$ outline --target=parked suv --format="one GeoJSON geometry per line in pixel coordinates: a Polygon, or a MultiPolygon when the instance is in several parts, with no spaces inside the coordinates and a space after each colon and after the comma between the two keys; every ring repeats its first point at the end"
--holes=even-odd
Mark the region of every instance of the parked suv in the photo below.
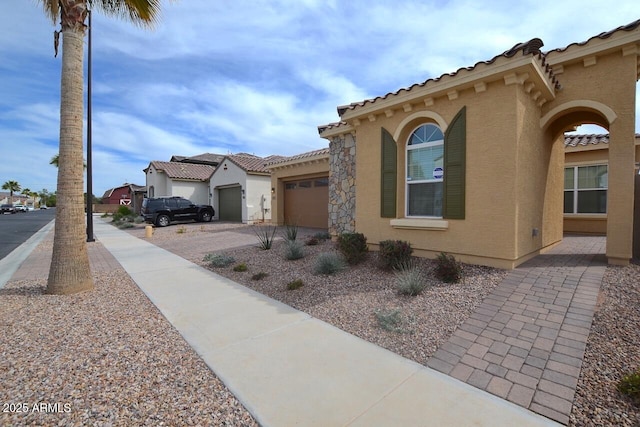
{"type": "Polygon", "coordinates": [[[169,225],[172,221],[195,220],[201,222],[210,222],[215,214],[213,207],[209,205],[197,205],[186,199],[181,197],[159,197],[157,198],[144,198],[142,205],[141,214],[146,222],[162,227],[169,225]]]}
{"type": "Polygon", "coordinates": [[[13,204],[2,204],[0,207],[0,213],[2,214],[7,213],[14,214],[17,212],[16,209],[13,204]]]}

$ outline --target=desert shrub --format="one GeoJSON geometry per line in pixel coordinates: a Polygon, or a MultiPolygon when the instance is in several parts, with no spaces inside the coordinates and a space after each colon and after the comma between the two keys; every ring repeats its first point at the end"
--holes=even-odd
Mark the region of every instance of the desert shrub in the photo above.
{"type": "Polygon", "coordinates": [[[640,368],[634,372],[630,373],[626,375],[618,382],[617,387],[618,391],[628,396],[637,403],[640,403],[640,368]]]}
{"type": "Polygon", "coordinates": [[[396,279],[396,287],[399,293],[403,295],[415,296],[420,294],[426,287],[425,275],[422,268],[414,263],[406,262],[397,266],[395,275],[396,279]]]}
{"type": "Polygon", "coordinates": [[[268,226],[266,227],[261,227],[255,232],[259,240],[259,247],[264,250],[268,250],[272,247],[275,237],[277,231],[277,227],[268,226]]]}
{"type": "Polygon", "coordinates": [[[319,244],[319,240],[315,237],[313,236],[309,236],[305,241],[305,245],[310,246],[314,246],[319,244]]]}
{"type": "Polygon", "coordinates": [[[117,214],[118,214],[122,216],[129,216],[133,215],[133,213],[131,209],[128,206],[120,205],[117,210],[117,214]]]}
{"type": "Polygon", "coordinates": [[[248,268],[246,264],[245,263],[241,263],[233,267],[233,270],[237,272],[243,272],[247,271],[248,268]]]}
{"type": "Polygon", "coordinates": [[[135,227],[133,226],[135,225],[131,222],[123,222],[117,225],[119,226],[116,226],[120,229],[127,229],[135,227]]]}
{"type": "Polygon", "coordinates": [[[300,259],[304,257],[304,252],[303,245],[301,242],[294,240],[287,240],[285,246],[285,253],[284,255],[287,260],[295,260],[300,259]]]}
{"type": "Polygon", "coordinates": [[[349,264],[356,264],[362,261],[366,256],[368,252],[368,248],[366,243],[367,239],[362,233],[343,233],[338,236],[337,243],[337,247],[344,256],[346,260],[349,264]]]}
{"type": "Polygon", "coordinates": [[[144,222],[145,221],[143,217],[139,215],[134,217],[134,223],[136,224],[140,224],[144,222]]]}
{"type": "Polygon", "coordinates": [[[205,256],[203,260],[213,267],[226,267],[230,265],[235,262],[235,258],[226,254],[210,253],[205,256]]]}
{"type": "Polygon", "coordinates": [[[399,309],[394,310],[387,310],[377,311],[374,313],[379,326],[386,331],[402,333],[404,330],[401,326],[403,322],[402,321],[401,313],[399,309]]]}
{"type": "Polygon", "coordinates": [[[181,234],[187,233],[186,232],[187,230],[185,226],[181,226],[177,228],[176,233],[181,234]]]}
{"type": "Polygon", "coordinates": [[[343,257],[336,253],[329,252],[325,252],[318,255],[315,262],[314,269],[314,273],[317,274],[330,275],[338,272],[342,270],[347,266],[345,261],[343,257]]]}
{"type": "Polygon", "coordinates": [[[283,234],[283,237],[288,241],[296,241],[298,232],[298,228],[297,224],[286,224],[285,226],[285,230],[283,234]]]}
{"type": "Polygon", "coordinates": [[[330,240],[331,238],[330,234],[327,232],[318,232],[316,233],[312,236],[320,241],[326,240],[330,240]]]}
{"type": "Polygon", "coordinates": [[[255,274],[250,278],[253,280],[260,280],[268,276],[268,273],[264,272],[259,272],[255,274]]]}
{"type": "Polygon", "coordinates": [[[461,279],[462,275],[462,268],[459,262],[452,256],[443,252],[438,255],[436,262],[436,266],[435,271],[436,277],[446,283],[457,283],[461,279]]]}
{"type": "Polygon", "coordinates": [[[413,250],[409,242],[398,240],[386,240],[379,243],[379,252],[381,267],[385,269],[396,269],[409,262],[410,262],[413,250]]]}
{"type": "Polygon", "coordinates": [[[294,290],[298,289],[304,285],[302,280],[301,279],[297,279],[287,284],[287,289],[290,290],[294,290]]]}

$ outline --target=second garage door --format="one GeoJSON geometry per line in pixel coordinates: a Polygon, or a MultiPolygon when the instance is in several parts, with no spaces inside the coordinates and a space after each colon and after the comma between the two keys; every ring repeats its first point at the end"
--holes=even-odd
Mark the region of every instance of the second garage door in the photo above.
{"type": "Polygon", "coordinates": [[[284,211],[285,223],[306,227],[321,228],[326,229],[328,226],[328,177],[320,177],[318,178],[309,179],[287,182],[285,184],[284,211]]]}
{"type": "Polygon", "coordinates": [[[242,205],[241,186],[219,189],[219,221],[227,221],[242,222],[242,205]]]}

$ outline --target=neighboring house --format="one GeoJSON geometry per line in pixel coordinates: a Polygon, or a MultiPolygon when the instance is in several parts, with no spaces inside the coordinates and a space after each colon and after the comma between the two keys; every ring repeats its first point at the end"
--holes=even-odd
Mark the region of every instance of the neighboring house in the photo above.
{"type": "MultiPolygon", "coordinates": [[[[585,169],[588,188],[599,191],[606,180],[606,212],[607,256],[609,263],[627,265],[632,255],[634,224],[634,186],[637,157],[635,141],[636,82],[639,76],[640,20],[588,40],[544,53],[541,39],[532,39],[486,61],[382,96],[338,107],[339,122],[319,127],[319,134],[330,142],[329,210],[341,209],[341,215],[329,217],[329,229],[334,234],[347,231],[362,232],[374,248],[382,240],[397,239],[410,242],[417,256],[435,257],[440,251],[452,254],[462,261],[511,269],[562,241],[565,204],[565,164],[564,133],[586,123],[599,125],[609,131],[606,179],[601,168],[585,169]]],[[[601,193],[592,193],[593,198],[601,200],[601,193]]],[[[580,176],[580,170],[574,167],[573,172],[580,176]]],[[[567,159],[569,169],[574,162],[567,159]]]]}
{"type": "MultiPolygon", "coordinates": [[[[327,229],[330,215],[337,217],[340,207],[335,205],[333,211],[329,213],[329,147],[294,156],[283,158],[266,166],[271,172],[271,221],[277,225],[294,224],[303,227],[309,227],[327,229]]],[[[354,171],[350,171],[353,177],[354,171]]]]}
{"type": "Polygon", "coordinates": [[[264,158],[244,153],[224,156],[210,178],[210,192],[213,196],[213,204],[216,214],[216,218],[222,221],[233,221],[247,223],[271,221],[271,180],[270,171],[266,168],[267,164],[281,159],[281,156],[272,156],[264,158]]]}
{"type": "Polygon", "coordinates": [[[142,200],[146,192],[146,187],[128,183],[125,183],[118,187],[112,188],[106,191],[105,192],[102,197],[102,204],[112,204],[128,206],[133,212],[140,212],[142,204],[142,200]]]}
{"type": "Polygon", "coordinates": [[[212,204],[212,199],[209,189],[209,180],[216,167],[205,164],[195,164],[183,162],[175,162],[153,161],[144,170],[146,177],[146,189],[147,197],[174,196],[181,196],[188,199],[197,204],[212,204]]]}

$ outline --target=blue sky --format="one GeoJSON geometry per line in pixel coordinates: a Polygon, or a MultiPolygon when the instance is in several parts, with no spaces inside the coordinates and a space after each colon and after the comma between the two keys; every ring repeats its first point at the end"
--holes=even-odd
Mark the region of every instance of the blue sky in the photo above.
{"type": "MultiPolygon", "coordinates": [[[[154,30],[141,29],[127,22],[94,14],[93,23],[93,193],[99,196],[107,189],[129,182],[145,185],[144,168],[153,160],[169,160],[172,155],[249,152],[258,155],[293,155],[325,147],[329,144],[318,136],[317,126],[339,120],[335,107],[385,94],[494,57],[518,43],[538,36],[545,42],[545,51],[582,41],[640,18],[637,0],[619,0],[613,8],[608,2],[576,0],[556,1],[528,1],[282,0],[182,0],[164,3],[160,21],[154,30]]],[[[12,179],[32,190],[56,190],[56,169],[48,163],[58,151],[60,56],[53,58],[53,26],[35,0],[1,0],[0,5],[0,59],[0,184],[12,179]]]]}

